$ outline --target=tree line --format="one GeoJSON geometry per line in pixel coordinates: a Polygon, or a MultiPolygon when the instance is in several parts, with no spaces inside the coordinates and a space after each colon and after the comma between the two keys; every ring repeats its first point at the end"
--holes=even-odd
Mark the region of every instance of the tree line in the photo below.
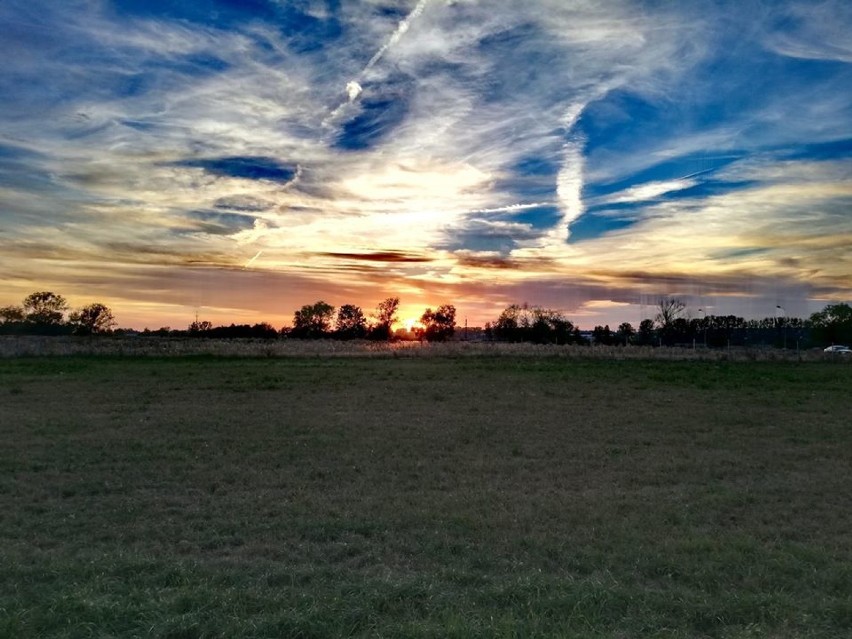
{"type": "Polygon", "coordinates": [[[368,318],[359,306],[352,304],[344,304],[338,309],[323,301],[318,301],[313,304],[305,305],[295,312],[291,328],[283,329],[285,335],[292,338],[315,339],[322,338],[388,340],[392,338],[392,326],[396,320],[399,304],[399,298],[391,296],[378,304],[372,318],[368,318]]]}
{"type": "Polygon", "coordinates": [[[786,348],[817,346],[852,342],[852,307],[845,303],[830,304],[806,319],[783,315],[749,320],[733,315],[708,315],[700,309],[701,317],[688,317],[686,304],[676,298],[661,298],[658,303],[655,318],[642,319],[637,330],[629,323],[622,323],[615,332],[608,326],[596,326],[592,334],[595,343],[614,345],[700,345],[708,347],[771,345],[786,348]]]}
{"type": "MultiPolygon", "coordinates": [[[[152,336],[178,336],[216,338],[272,338],[285,337],[299,339],[362,339],[386,341],[394,338],[393,326],[398,319],[399,297],[390,297],[380,302],[369,318],[360,307],[353,304],[344,304],[338,309],[323,301],[305,305],[295,312],[291,326],[278,330],[268,323],[214,326],[210,321],[196,319],[184,330],[162,327],[156,330],[145,329],[141,334],[152,336]]],[[[116,322],[112,311],[105,304],[93,303],[73,311],[64,297],[53,292],[41,291],[27,296],[21,304],[0,308],[0,334],[13,335],[97,335],[138,333],[129,329],[115,329],[116,322]]],[[[434,310],[427,308],[420,319],[420,324],[413,333],[416,338],[439,342],[454,335],[456,310],[453,305],[445,304],[434,310]]]]}
{"type": "Polygon", "coordinates": [[[0,334],[80,335],[109,334],[115,325],[115,319],[111,310],[102,303],[92,303],[71,312],[66,316],[71,307],[63,296],[47,291],[39,291],[28,295],[20,305],[0,308],[0,334]]]}
{"type": "MultiPolygon", "coordinates": [[[[613,330],[607,325],[594,327],[593,331],[583,331],[560,311],[526,304],[510,304],[495,321],[486,323],[483,330],[475,329],[473,334],[479,339],[546,344],[659,345],[700,345],[710,347],[765,344],[787,347],[852,343],[852,307],[845,303],[830,304],[807,319],[783,316],[749,320],[733,315],[707,315],[700,309],[701,317],[689,317],[685,303],[677,298],[659,298],[654,318],[642,319],[637,328],[626,321],[613,330]]],[[[456,308],[451,303],[425,309],[413,331],[392,329],[398,318],[399,297],[390,297],[381,301],[369,316],[355,304],[344,304],[337,308],[321,300],[294,311],[292,325],[279,330],[267,323],[213,326],[212,322],[195,320],[184,330],[174,330],[169,327],[142,331],[142,335],[223,338],[361,339],[384,341],[400,338],[442,342],[456,337],[456,308]]],[[[72,311],[65,297],[50,291],[38,291],[27,296],[20,305],[0,308],[0,334],[93,335],[138,333],[127,329],[115,329],[116,322],[112,310],[102,303],[92,303],[72,311]]]]}
{"type": "MultiPolygon", "coordinates": [[[[393,331],[393,325],[398,321],[399,297],[389,297],[380,302],[369,318],[359,306],[352,304],[345,304],[337,308],[323,301],[318,301],[313,304],[305,305],[295,312],[291,327],[282,329],[281,334],[290,338],[313,339],[327,338],[347,340],[356,339],[364,339],[378,341],[390,341],[399,335],[393,331]]],[[[453,337],[456,326],[456,308],[449,303],[433,309],[427,307],[419,319],[419,325],[413,328],[412,335],[407,337],[430,341],[443,341],[453,337]]]]}

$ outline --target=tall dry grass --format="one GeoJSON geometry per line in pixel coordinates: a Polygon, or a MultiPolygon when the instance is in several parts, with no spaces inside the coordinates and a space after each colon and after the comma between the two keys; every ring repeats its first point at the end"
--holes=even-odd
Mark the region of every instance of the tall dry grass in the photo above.
{"type": "Polygon", "coordinates": [[[740,348],[717,349],[670,347],[547,345],[520,343],[454,341],[445,343],[391,342],[317,340],[207,339],[159,337],[66,337],[4,336],[0,338],[0,357],[65,356],[73,355],[151,357],[200,355],[232,357],[381,357],[406,358],[433,357],[501,357],[505,356],[556,357],[572,359],[740,361],[815,361],[832,360],[852,362],[852,358],[825,353],[820,349],[803,350],[764,348],[740,348]]]}

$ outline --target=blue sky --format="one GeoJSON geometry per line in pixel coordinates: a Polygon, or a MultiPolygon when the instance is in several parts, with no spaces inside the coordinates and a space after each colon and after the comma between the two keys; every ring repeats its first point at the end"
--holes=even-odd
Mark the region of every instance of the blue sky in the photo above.
{"type": "Polygon", "coordinates": [[[404,315],[418,317],[424,307],[453,302],[474,325],[495,318],[508,303],[527,302],[563,310],[580,326],[641,320],[661,296],[680,296],[691,309],[748,316],[807,315],[830,301],[849,301],[852,289],[852,4],[844,2],[640,2],[419,0],[411,2],[282,0],[208,1],[4,0],[0,13],[0,305],[16,303],[33,290],[57,290],[78,305],[99,300],[113,307],[122,325],[182,327],[198,314],[215,322],[264,321],[285,325],[299,306],[321,299],[371,308],[385,296],[400,296],[404,315]]]}

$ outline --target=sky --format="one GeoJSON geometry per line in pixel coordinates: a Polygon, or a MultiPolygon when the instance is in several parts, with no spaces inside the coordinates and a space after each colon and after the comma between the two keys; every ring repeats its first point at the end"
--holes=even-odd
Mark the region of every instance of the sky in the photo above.
{"type": "Polygon", "coordinates": [[[401,319],[419,317],[425,308],[454,303],[459,321],[481,326],[514,302],[561,310],[582,328],[652,317],[659,297],[678,297],[692,314],[734,314],[746,317],[806,316],[829,303],[852,300],[852,4],[846,1],[434,0],[3,0],[0,7],[0,303],[17,304],[32,291],[55,290],[77,307],[97,301],[111,306],[121,327],[184,328],[192,321],[289,324],[296,309],[318,300],[372,309],[385,297],[401,298],[401,319]]]}

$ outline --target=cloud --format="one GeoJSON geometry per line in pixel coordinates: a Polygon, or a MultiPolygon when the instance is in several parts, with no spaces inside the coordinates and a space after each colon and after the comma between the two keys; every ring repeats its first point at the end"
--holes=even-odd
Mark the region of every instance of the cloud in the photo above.
{"type": "Polygon", "coordinates": [[[409,254],[398,251],[375,251],[377,252],[360,253],[326,252],[319,255],[337,259],[373,262],[399,263],[425,263],[431,261],[431,258],[425,256],[409,254]]]}
{"type": "Polygon", "coordinates": [[[496,251],[482,251],[458,250],[453,252],[456,264],[467,272],[467,269],[512,269],[515,279],[524,280],[530,272],[538,274],[550,272],[557,266],[553,261],[545,257],[509,257],[496,251]]]}
{"type": "MultiPolygon", "coordinates": [[[[467,248],[482,251],[492,250],[499,253],[508,254],[516,247],[534,245],[545,234],[545,230],[535,228],[532,224],[527,223],[494,219],[486,219],[475,217],[470,217],[462,222],[449,226],[445,230],[446,241],[439,246],[451,250],[463,250],[467,248]]],[[[518,209],[510,209],[502,212],[513,213],[518,209]]]]}
{"type": "MultiPolygon", "coordinates": [[[[63,3],[11,0],[0,5],[5,66],[0,72],[0,203],[4,219],[0,248],[30,246],[29,278],[48,277],[58,264],[191,264],[215,264],[224,271],[250,263],[252,274],[276,272],[275,282],[294,281],[293,297],[320,281],[322,290],[360,291],[386,280],[411,295],[460,291],[478,308],[490,307],[481,291],[554,291],[559,278],[578,287],[611,285],[622,297],[641,283],[600,273],[647,272],[649,286],[665,286],[664,273],[694,281],[731,272],[744,279],[769,273],[780,281],[806,281],[823,290],[848,291],[850,267],[830,238],[846,237],[852,108],[847,52],[852,19],[843,3],[779,3],[770,7],[745,7],[734,21],[723,6],[533,1],[382,3],[265,3],[245,11],[232,3],[214,19],[194,5],[138,5],[136,9],[100,2],[63,3]]],[[[18,268],[9,257],[0,257],[0,273],[18,268]]]]}
{"type": "Polygon", "coordinates": [[[455,253],[459,265],[466,268],[489,269],[493,268],[500,269],[515,269],[519,266],[517,262],[509,258],[503,256],[498,252],[491,252],[483,251],[477,252],[464,250],[455,253]]]}
{"type": "Polygon", "coordinates": [[[349,101],[349,102],[353,102],[360,95],[363,90],[362,86],[358,82],[353,80],[347,83],[346,87],[346,91],[349,101]]]}
{"type": "Polygon", "coordinates": [[[577,142],[570,142],[565,145],[562,167],[557,177],[557,194],[562,210],[562,218],[559,225],[552,234],[552,239],[558,244],[565,241],[568,235],[568,226],[583,214],[584,208],[582,195],[583,183],[583,172],[584,162],[581,145],[577,142]]]}
{"type": "Polygon", "coordinates": [[[793,2],[776,9],[775,24],[768,29],[764,37],[764,44],[772,51],[781,55],[808,60],[825,60],[852,63],[852,37],[848,28],[852,20],[852,10],[847,2],[829,0],[816,3],[810,2],[793,2]]]}
{"type": "Polygon", "coordinates": [[[251,212],[258,212],[267,211],[274,206],[273,202],[249,195],[241,194],[237,194],[231,196],[221,197],[214,202],[214,208],[221,209],[251,212]]]}
{"type": "Polygon", "coordinates": [[[213,210],[211,211],[196,211],[188,213],[191,218],[202,222],[201,226],[195,227],[200,231],[217,234],[232,234],[239,230],[253,227],[256,219],[250,215],[213,210]]]}
{"type": "Polygon", "coordinates": [[[380,143],[386,137],[393,134],[395,128],[404,121],[408,111],[406,79],[396,79],[387,83],[385,87],[373,87],[368,85],[365,97],[361,99],[356,114],[344,122],[335,142],[336,147],[350,151],[368,149],[380,143]]]}
{"type": "Polygon", "coordinates": [[[601,198],[596,204],[619,204],[639,202],[655,199],[663,195],[691,188],[697,185],[698,181],[693,178],[684,178],[681,179],[651,182],[631,186],[624,190],[613,195],[601,198]]]}
{"type": "Polygon", "coordinates": [[[772,277],[791,281],[801,277],[814,287],[824,287],[839,292],[852,289],[847,273],[851,265],[839,248],[852,234],[852,220],[848,215],[848,206],[852,201],[852,181],[848,176],[848,162],[801,162],[797,168],[785,162],[777,164],[766,162],[748,169],[729,168],[731,174],[749,176],[753,181],[748,187],[703,198],[657,202],[634,212],[637,218],[628,229],[618,230],[577,245],[578,251],[565,265],[596,272],[640,272],[650,284],[660,270],[679,272],[685,279],[709,281],[735,273],[732,279],[750,287],[763,278],[772,277]],[[794,259],[807,254],[809,267],[794,259]],[[786,180],[783,176],[799,173],[801,180],[786,180]]]}

